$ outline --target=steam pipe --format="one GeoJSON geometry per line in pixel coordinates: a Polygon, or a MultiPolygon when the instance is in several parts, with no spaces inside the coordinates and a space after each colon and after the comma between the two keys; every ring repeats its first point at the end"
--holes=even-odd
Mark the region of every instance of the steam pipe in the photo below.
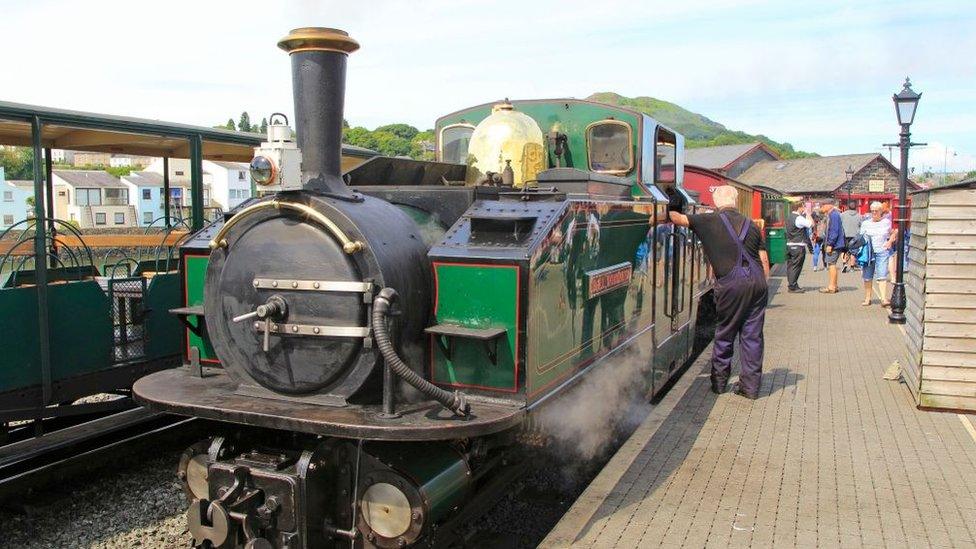
{"type": "Polygon", "coordinates": [[[397,354],[391,341],[386,321],[391,305],[399,296],[393,288],[383,288],[373,302],[373,309],[371,322],[375,340],[387,366],[395,374],[429,398],[436,401],[459,416],[466,416],[470,414],[470,408],[465,394],[458,391],[452,393],[442,389],[431,383],[412,370],[397,354]]]}
{"type": "Polygon", "coordinates": [[[279,47],[290,54],[292,69],[292,82],[297,143],[302,152],[302,181],[305,189],[333,194],[352,195],[341,178],[341,149],[347,55],[357,50],[360,45],[345,32],[337,29],[314,27],[305,27],[293,30],[278,43],[279,47]]]}

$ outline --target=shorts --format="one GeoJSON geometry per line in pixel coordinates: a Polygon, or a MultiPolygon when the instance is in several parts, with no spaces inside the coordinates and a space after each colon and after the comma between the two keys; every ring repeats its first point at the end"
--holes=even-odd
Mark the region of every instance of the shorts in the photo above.
{"type": "Polygon", "coordinates": [[[830,265],[836,265],[840,257],[840,255],[844,250],[835,249],[831,252],[825,254],[825,264],[829,266],[830,265]]]}
{"type": "Polygon", "coordinates": [[[872,262],[862,268],[862,277],[864,281],[875,280],[887,280],[889,273],[889,262],[892,254],[886,250],[882,253],[876,253],[872,262]]]}

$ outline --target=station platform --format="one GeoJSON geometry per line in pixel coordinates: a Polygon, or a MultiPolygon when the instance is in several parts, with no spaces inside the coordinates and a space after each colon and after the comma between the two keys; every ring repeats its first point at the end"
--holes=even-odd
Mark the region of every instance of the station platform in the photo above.
{"type": "Polygon", "coordinates": [[[783,276],[771,279],[771,302],[765,326],[766,348],[761,398],[754,402],[729,393],[717,396],[709,392],[709,347],[625,443],[540,545],[546,547],[974,547],[976,538],[976,418],[957,414],[918,411],[904,383],[882,379],[885,369],[896,360],[905,361],[902,327],[887,324],[887,310],[877,305],[863,308],[860,273],[841,274],[839,294],[821,294],[815,290],[826,284],[826,273],[810,271],[809,261],[801,282],[807,293],[788,294],[783,276]]]}

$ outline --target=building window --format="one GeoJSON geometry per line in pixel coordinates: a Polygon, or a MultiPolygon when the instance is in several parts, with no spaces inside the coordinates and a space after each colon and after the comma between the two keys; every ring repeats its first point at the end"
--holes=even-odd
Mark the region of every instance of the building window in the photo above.
{"type": "Polygon", "coordinates": [[[175,175],[178,176],[182,176],[184,175],[184,171],[178,171],[180,170],[176,171],[175,170],[175,175]]]}
{"type": "Polygon", "coordinates": [[[93,206],[102,205],[100,189],[92,189],[80,188],[76,190],[76,202],[78,206],[93,206]]]}
{"type": "Polygon", "coordinates": [[[142,189],[142,199],[145,200],[151,200],[151,189],[142,189]]]}
{"type": "Polygon", "coordinates": [[[96,213],[95,216],[95,224],[98,225],[105,225],[106,223],[106,214],[104,213],[96,213]]]}
{"type": "Polygon", "coordinates": [[[246,179],[246,175],[244,171],[238,171],[238,180],[241,181],[245,181],[246,179]]]}
{"type": "Polygon", "coordinates": [[[128,201],[128,189],[122,188],[107,188],[105,191],[105,205],[127,205],[128,201]]]}
{"type": "Polygon", "coordinates": [[[465,164],[467,160],[469,143],[475,127],[468,124],[455,124],[442,129],[440,135],[440,154],[442,162],[461,164],[465,164]]]}
{"type": "Polygon", "coordinates": [[[6,226],[13,225],[14,221],[13,215],[5,214],[3,217],[3,224],[6,226]]]}
{"type": "Polygon", "coordinates": [[[632,130],[629,124],[615,120],[607,120],[594,123],[586,128],[586,137],[588,153],[589,169],[598,172],[622,175],[630,171],[633,166],[632,130]]]}
{"type": "Polygon", "coordinates": [[[144,223],[148,225],[153,223],[154,219],[153,216],[153,212],[149,211],[145,212],[144,213],[144,223]]]}
{"type": "Polygon", "coordinates": [[[58,191],[58,196],[64,197],[65,195],[66,197],[66,191],[62,190],[58,191]]]}
{"type": "Polygon", "coordinates": [[[4,191],[3,196],[4,203],[5,202],[13,202],[13,192],[11,191],[4,191]]]}
{"type": "Polygon", "coordinates": [[[125,214],[121,212],[116,212],[114,215],[114,221],[116,225],[120,225],[125,223],[125,214]]]}
{"type": "Polygon", "coordinates": [[[676,141],[676,137],[674,133],[663,128],[658,127],[656,134],[656,156],[655,160],[656,172],[656,182],[663,183],[676,183],[676,165],[675,161],[676,141]]]}

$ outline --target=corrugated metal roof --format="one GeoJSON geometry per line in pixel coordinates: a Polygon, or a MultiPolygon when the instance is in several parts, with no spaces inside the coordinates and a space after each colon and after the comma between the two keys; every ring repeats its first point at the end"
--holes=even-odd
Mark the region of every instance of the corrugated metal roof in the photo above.
{"type": "Polygon", "coordinates": [[[33,191],[34,184],[34,180],[6,180],[7,183],[17,187],[24,188],[29,188],[33,191]]]}
{"type": "Polygon", "coordinates": [[[761,145],[758,141],[752,143],[695,148],[690,148],[685,150],[685,164],[702,167],[714,170],[724,168],[752,150],[761,145]]]}
{"type": "Polygon", "coordinates": [[[54,175],[69,185],[76,188],[124,188],[125,186],[119,179],[104,171],[98,170],[54,170],[54,175]]]}
{"type": "Polygon", "coordinates": [[[867,153],[785,160],[763,161],[755,164],[739,176],[740,181],[755,185],[764,185],[785,193],[799,194],[806,193],[822,193],[833,192],[847,182],[846,172],[850,166],[856,173],[878,158],[896,170],[883,156],[877,153],[867,153]]]}

